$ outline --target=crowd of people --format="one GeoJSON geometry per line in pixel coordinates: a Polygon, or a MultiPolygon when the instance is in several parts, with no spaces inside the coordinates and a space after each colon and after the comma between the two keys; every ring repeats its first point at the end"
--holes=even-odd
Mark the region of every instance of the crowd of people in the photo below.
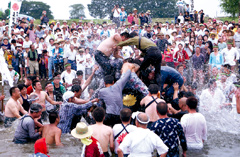
{"type": "MultiPolygon", "coordinates": [[[[145,13],[138,14],[136,8],[128,16],[123,7],[116,5],[113,9],[112,23],[97,23],[80,21],[69,23],[65,21],[61,22],[49,21],[45,16],[41,18],[42,25],[35,26],[33,20],[28,21],[24,18],[19,20],[9,31],[5,20],[0,21],[0,35],[2,55],[5,59],[15,86],[9,89],[11,97],[5,105],[5,116],[4,127],[11,127],[14,121],[19,120],[14,137],[14,144],[24,144],[38,140],[35,144],[35,154],[47,154],[46,144],[55,144],[62,147],[61,134],[71,133],[73,137],[80,139],[83,145],[82,156],[110,156],[109,152],[118,156],[150,156],[155,149],[160,156],[180,156],[179,144],[182,148],[182,155],[186,156],[187,149],[203,149],[204,143],[207,139],[207,130],[206,119],[199,111],[216,111],[235,108],[240,112],[240,83],[236,81],[239,75],[240,31],[240,24],[233,21],[220,21],[210,18],[205,21],[180,20],[173,22],[152,22],[150,9],[145,13]],[[207,87],[198,96],[196,92],[202,90],[205,83],[207,87]],[[87,122],[80,122],[83,117],[87,122]],[[43,124],[46,120],[51,124],[43,124]]],[[[179,3],[179,13],[182,14],[182,8],[179,3]]]]}

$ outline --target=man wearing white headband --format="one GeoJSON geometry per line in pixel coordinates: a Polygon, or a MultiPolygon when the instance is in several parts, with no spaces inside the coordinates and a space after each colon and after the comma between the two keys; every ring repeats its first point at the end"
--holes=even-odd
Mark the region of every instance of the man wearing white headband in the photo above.
{"type": "Polygon", "coordinates": [[[129,157],[137,156],[140,157],[151,157],[154,150],[155,149],[157,149],[158,154],[162,156],[160,157],[165,157],[168,151],[168,148],[158,136],[148,129],[147,130],[147,125],[150,120],[146,113],[140,112],[139,112],[136,117],[136,124],[137,128],[135,131],[131,132],[127,135],[126,136],[123,141],[120,145],[117,151],[119,157],[123,157],[123,151],[129,148],[130,150],[130,152],[129,157]]]}

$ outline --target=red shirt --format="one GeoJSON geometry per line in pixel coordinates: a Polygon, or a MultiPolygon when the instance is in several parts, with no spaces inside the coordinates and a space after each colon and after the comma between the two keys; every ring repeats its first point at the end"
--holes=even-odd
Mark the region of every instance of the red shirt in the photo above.
{"type": "Polygon", "coordinates": [[[92,141],[93,142],[89,145],[85,147],[85,157],[104,157],[104,155],[101,147],[99,142],[93,137],[91,137],[92,141]]]}
{"type": "Polygon", "coordinates": [[[33,91],[32,85],[30,85],[27,89],[27,94],[30,95],[33,91]]]}
{"type": "Polygon", "coordinates": [[[129,23],[133,24],[132,23],[134,18],[133,16],[128,16],[128,18],[127,18],[129,23]]]}
{"type": "Polygon", "coordinates": [[[185,50],[179,51],[181,50],[177,51],[174,57],[175,59],[176,57],[177,61],[181,63],[185,61],[185,60],[189,60],[189,57],[186,51],[185,50]]]}
{"type": "Polygon", "coordinates": [[[164,50],[164,58],[166,62],[173,62],[173,53],[174,53],[173,49],[169,49],[171,50],[164,50]]]}

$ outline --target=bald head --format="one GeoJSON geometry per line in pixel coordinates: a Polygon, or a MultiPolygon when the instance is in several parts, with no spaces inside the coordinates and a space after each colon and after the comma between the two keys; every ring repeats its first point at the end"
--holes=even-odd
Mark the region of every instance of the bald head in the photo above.
{"type": "Polygon", "coordinates": [[[186,97],[182,97],[179,101],[179,107],[180,107],[182,111],[186,110],[186,102],[187,98],[186,97]]]}
{"type": "Polygon", "coordinates": [[[148,122],[149,122],[149,118],[146,113],[140,113],[136,116],[138,117],[136,118],[138,123],[140,124],[138,125],[147,126],[148,122]]]}

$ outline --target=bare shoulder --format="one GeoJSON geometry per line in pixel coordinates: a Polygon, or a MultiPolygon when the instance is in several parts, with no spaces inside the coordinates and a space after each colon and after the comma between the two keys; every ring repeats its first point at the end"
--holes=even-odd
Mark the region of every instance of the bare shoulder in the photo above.
{"type": "Polygon", "coordinates": [[[112,128],[106,125],[102,125],[105,127],[106,131],[111,132],[113,131],[112,128]]]}

